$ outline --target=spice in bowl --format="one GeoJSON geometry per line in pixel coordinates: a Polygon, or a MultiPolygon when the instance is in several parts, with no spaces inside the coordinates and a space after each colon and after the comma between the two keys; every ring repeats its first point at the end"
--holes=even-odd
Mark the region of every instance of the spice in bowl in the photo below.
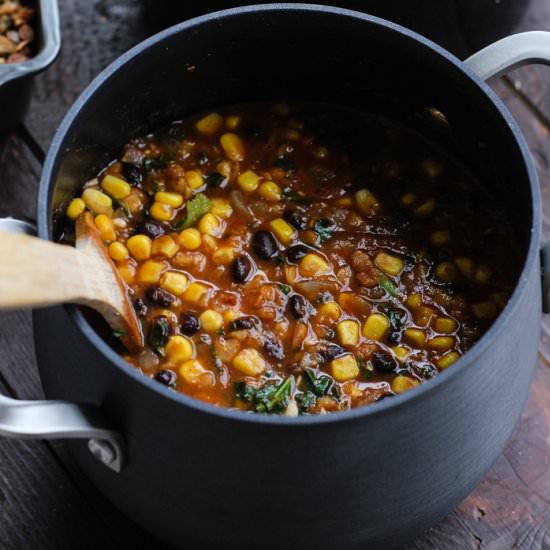
{"type": "Polygon", "coordinates": [[[32,27],[29,23],[34,15],[34,10],[27,6],[16,0],[0,0],[0,64],[7,64],[16,63],[28,60],[32,55],[32,45],[34,38],[34,31],[32,27]]]}

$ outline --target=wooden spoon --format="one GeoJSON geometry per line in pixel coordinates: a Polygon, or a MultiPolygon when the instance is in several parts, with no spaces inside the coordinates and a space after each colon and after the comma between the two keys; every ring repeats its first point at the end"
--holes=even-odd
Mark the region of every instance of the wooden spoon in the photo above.
{"type": "Polygon", "coordinates": [[[141,327],[129,298],[126,285],[109,256],[90,213],[84,212],[76,222],[76,248],[21,234],[0,233],[0,309],[13,309],[67,303],[86,305],[98,311],[115,331],[119,332],[121,341],[129,351],[134,352],[144,347],[141,327]]]}

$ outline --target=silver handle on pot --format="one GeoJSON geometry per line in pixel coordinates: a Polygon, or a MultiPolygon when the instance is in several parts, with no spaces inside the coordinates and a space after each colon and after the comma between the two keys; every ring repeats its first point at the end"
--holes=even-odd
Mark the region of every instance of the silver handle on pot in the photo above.
{"type": "MultiPolygon", "coordinates": [[[[120,472],[124,462],[125,454],[124,440],[105,417],[99,408],[92,405],[50,400],[34,401],[19,400],[0,395],[0,436],[27,439],[87,439],[89,449],[93,456],[115,472],[120,472]]],[[[31,223],[11,218],[0,218],[0,232],[12,232],[32,235],[36,233],[35,228],[31,223]]]]}

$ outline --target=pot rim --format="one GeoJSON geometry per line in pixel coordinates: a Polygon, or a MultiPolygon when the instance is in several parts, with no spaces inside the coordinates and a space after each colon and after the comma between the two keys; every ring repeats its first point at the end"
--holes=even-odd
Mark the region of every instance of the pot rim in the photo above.
{"type": "Polygon", "coordinates": [[[413,31],[384,19],[353,10],[317,4],[289,3],[244,6],[217,11],[178,23],[144,40],[120,56],[96,76],[75,101],[64,117],[53,138],[43,168],[38,192],[37,219],[39,237],[51,240],[50,216],[48,210],[52,177],[65,135],[89,99],[121,68],[139,56],[142,52],[176,34],[189,31],[213,20],[253,13],[294,11],[299,12],[322,12],[339,17],[350,18],[383,27],[402,36],[416,41],[445,59],[478,87],[505,121],[520,151],[530,187],[532,219],[530,243],[517,284],[507,304],[486,333],[453,366],[410,391],[366,406],[325,415],[309,415],[293,417],[248,413],[210,404],[165,387],[140,372],[125,361],[98,335],[75,305],[65,305],[66,312],[93,346],[111,363],[125,374],[163,398],[193,409],[197,412],[220,417],[226,421],[248,422],[290,427],[341,422],[387,414],[392,410],[403,407],[448,384],[463,372],[473,368],[476,362],[496,336],[500,333],[520,302],[528,284],[530,274],[539,255],[541,224],[540,193],[537,175],[525,139],[516,122],[500,99],[486,83],[476,75],[458,58],[440,46],[413,31]]]}

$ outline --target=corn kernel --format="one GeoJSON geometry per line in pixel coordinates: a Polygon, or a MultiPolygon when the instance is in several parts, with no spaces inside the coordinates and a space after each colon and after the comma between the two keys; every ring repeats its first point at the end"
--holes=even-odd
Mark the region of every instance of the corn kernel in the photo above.
{"type": "Polygon", "coordinates": [[[279,185],[272,181],[264,181],[260,186],[258,191],[261,196],[267,200],[271,202],[276,202],[280,200],[282,196],[282,191],[279,185]]]}
{"type": "Polygon", "coordinates": [[[116,235],[115,228],[113,222],[111,218],[104,214],[101,214],[96,216],[94,221],[96,226],[100,233],[101,237],[103,241],[110,242],[116,240],[116,235]]]}
{"type": "Polygon", "coordinates": [[[114,242],[109,245],[109,254],[112,259],[116,261],[121,261],[125,260],[129,258],[129,252],[127,248],[123,243],[118,242],[114,242]]]}
{"type": "Polygon", "coordinates": [[[179,296],[184,292],[188,285],[188,278],[184,274],[176,272],[167,272],[162,275],[160,283],[161,288],[177,296],[179,296]]]}
{"type": "Polygon", "coordinates": [[[195,228],[187,228],[180,233],[178,237],[178,244],[187,250],[195,250],[200,247],[202,238],[199,230],[195,228]]]}
{"type": "Polygon", "coordinates": [[[336,381],[341,382],[353,379],[359,375],[360,369],[354,356],[350,354],[346,354],[331,361],[331,371],[332,375],[336,381]]]}
{"type": "Polygon", "coordinates": [[[405,362],[410,353],[409,349],[403,346],[396,346],[392,348],[393,353],[400,363],[401,363],[405,362]]]}
{"type": "Polygon", "coordinates": [[[339,343],[343,346],[355,346],[359,341],[359,325],[356,321],[350,320],[345,320],[338,323],[337,328],[337,335],[339,343]]]}
{"type": "Polygon", "coordinates": [[[402,196],[401,200],[401,204],[404,206],[411,206],[416,200],[416,196],[414,193],[410,192],[402,196]]]}
{"type": "Polygon", "coordinates": [[[417,293],[413,293],[407,297],[406,302],[407,305],[412,308],[416,308],[422,304],[422,299],[421,295],[417,293]]]}
{"type": "Polygon", "coordinates": [[[474,263],[472,259],[464,257],[454,258],[454,262],[463,276],[470,278],[473,276],[474,270],[474,263]]]}
{"type": "Polygon", "coordinates": [[[152,255],[156,256],[158,255],[163,256],[167,258],[172,258],[178,252],[179,248],[177,244],[172,237],[167,235],[156,238],[152,243],[152,255]]]}
{"type": "Polygon", "coordinates": [[[245,152],[244,145],[241,139],[237,134],[231,133],[226,133],[221,136],[220,141],[221,145],[224,150],[226,156],[229,160],[236,161],[243,161],[245,152]]]}
{"type": "Polygon", "coordinates": [[[195,385],[199,383],[203,374],[207,372],[199,361],[194,359],[192,359],[182,363],[178,369],[179,374],[188,384],[195,385]]]}
{"type": "Polygon", "coordinates": [[[195,190],[203,186],[204,182],[204,178],[199,172],[194,170],[190,170],[185,173],[185,178],[190,188],[195,190]]]}
{"type": "Polygon", "coordinates": [[[366,189],[361,189],[355,193],[355,199],[358,207],[361,212],[365,214],[370,214],[374,212],[380,206],[376,198],[371,192],[366,189]]]}
{"type": "Polygon", "coordinates": [[[164,204],[168,205],[174,208],[179,208],[183,203],[183,197],[180,193],[160,191],[155,194],[155,201],[164,204]]]}
{"type": "Polygon", "coordinates": [[[294,238],[296,233],[294,228],[283,219],[281,218],[277,218],[269,222],[269,227],[280,241],[284,244],[290,243],[294,238]]]}
{"type": "Polygon", "coordinates": [[[335,204],[339,206],[351,206],[353,205],[353,201],[351,197],[343,197],[339,199],[338,199],[335,204]]]}
{"type": "Polygon", "coordinates": [[[236,130],[240,123],[240,117],[238,116],[230,116],[226,118],[225,124],[226,128],[230,130],[236,130]]]}
{"type": "Polygon", "coordinates": [[[460,357],[460,353],[453,351],[444,355],[436,361],[436,364],[439,369],[443,370],[447,368],[457,361],[460,357]]]}
{"type": "Polygon", "coordinates": [[[134,263],[130,260],[126,260],[118,264],[117,268],[119,273],[124,281],[128,284],[133,283],[135,278],[136,272],[136,268],[134,263]]]}
{"type": "Polygon", "coordinates": [[[385,252],[379,252],[376,256],[374,260],[375,265],[383,271],[388,274],[393,276],[397,276],[403,269],[404,265],[404,261],[400,258],[392,255],[385,252]]]}
{"type": "Polygon", "coordinates": [[[72,220],[76,220],[84,211],[86,207],[85,202],[80,198],[74,198],[69,204],[66,211],[66,215],[72,220]]]}
{"type": "Polygon", "coordinates": [[[190,284],[188,288],[185,291],[183,295],[184,299],[190,302],[194,303],[198,303],[201,298],[204,294],[208,292],[208,287],[200,283],[195,283],[190,284]]]}
{"type": "Polygon", "coordinates": [[[209,309],[203,312],[199,317],[202,329],[207,332],[215,332],[223,327],[223,316],[215,310],[209,309]]]}
{"type": "Polygon", "coordinates": [[[252,348],[244,348],[234,357],[232,363],[235,368],[246,375],[253,376],[257,376],[266,370],[266,364],[263,358],[258,351],[252,348]]]}
{"type": "Polygon", "coordinates": [[[432,243],[433,244],[438,246],[441,245],[448,243],[450,240],[450,232],[447,230],[437,230],[432,233],[430,239],[432,243]]]}
{"type": "Polygon", "coordinates": [[[220,174],[229,179],[231,177],[232,171],[232,167],[230,162],[225,160],[219,162],[216,166],[216,171],[220,174]]]}
{"type": "Polygon", "coordinates": [[[211,205],[210,212],[215,215],[225,219],[229,218],[233,212],[231,205],[227,200],[219,198],[214,198],[210,200],[211,205]]]}
{"type": "Polygon", "coordinates": [[[484,285],[490,282],[491,276],[491,271],[490,267],[485,264],[482,264],[476,269],[474,279],[479,285],[484,285]]]}
{"type": "Polygon", "coordinates": [[[170,338],[165,347],[165,352],[166,356],[171,363],[179,363],[193,358],[194,353],[194,349],[192,341],[185,337],[180,335],[176,335],[171,337],[170,338]]]}
{"type": "Polygon", "coordinates": [[[432,178],[434,178],[438,176],[442,173],[443,169],[442,165],[438,162],[433,159],[425,159],[421,164],[422,168],[426,174],[432,178]]]}
{"type": "Polygon", "coordinates": [[[202,236],[202,244],[205,251],[209,254],[213,254],[218,248],[218,240],[210,235],[206,234],[202,236]]]}
{"type": "Polygon", "coordinates": [[[240,188],[246,192],[251,192],[255,191],[258,187],[259,183],[259,177],[256,173],[251,170],[247,170],[238,176],[237,180],[240,188]]]}
{"type": "Polygon", "coordinates": [[[139,261],[143,261],[147,259],[151,256],[152,246],[152,242],[150,238],[145,235],[139,234],[131,237],[127,240],[126,245],[132,257],[139,261]]]}
{"type": "Polygon", "coordinates": [[[323,317],[332,320],[336,320],[340,318],[341,312],[340,306],[334,301],[330,301],[325,303],[320,306],[318,310],[318,314],[323,317]]]}
{"type": "Polygon", "coordinates": [[[426,216],[430,214],[435,210],[436,204],[434,200],[430,199],[425,202],[416,208],[415,208],[413,212],[416,216],[421,217],[422,217],[426,216]]]}
{"type": "Polygon", "coordinates": [[[407,342],[412,345],[418,348],[422,348],[425,344],[426,338],[425,334],[421,329],[409,328],[404,331],[404,337],[407,342]]]}
{"type": "Polygon", "coordinates": [[[101,182],[101,186],[106,193],[117,200],[121,200],[129,196],[131,192],[131,187],[128,182],[118,177],[109,174],[105,176],[101,182]]]}
{"type": "Polygon", "coordinates": [[[452,262],[444,261],[437,265],[435,271],[436,276],[443,282],[449,283],[455,281],[458,274],[455,266],[452,262]]]}
{"type": "Polygon", "coordinates": [[[447,317],[438,317],[435,321],[434,325],[434,329],[439,333],[448,334],[454,332],[457,328],[458,324],[455,320],[447,317]]]}
{"type": "Polygon", "coordinates": [[[159,202],[154,202],[150,209],[150,213],[151,217],[158,221],[170,221],[174,214],[173,209],[170,205],[159,202]]]}
{"type": "Polygon", "coordinates": [[[300,271],[303,276],[308,277],[315,277],[315,276],[327,273],[330,269],[329,264],[325,260],[325,259],[316,254],[310,253],[301,259],[300,264],[300,271]]]}
{"type": "Polygon", "coordinates": [[[198,131],[202,134],[209,135],[213,135],[217,133],[221,128],[223,124],[224,120],[220,114],[214,112],[205,116],[196,122],[195,126],[198,131]]]}
{"type": "Polygon", "coordinates": [[[407,376],[399,375],[392,380],[391,386],[392,390],[396,394],[400,394],[405,392],[419,385],[419,381],[407,376]]]}
{"type": "Polygon", "coordinates": [[[378,313],[373,313],[368,317],[363,326],[363,336],[368,339],[375,340],[381,340],[389,328],[390,324],[389,319],[382,314],[378,313]]]}
{"type": "Polygon", "coordinates": [[[497,309],[496,305],[492,302],[487,301],[472,305],[472,309],[475,316],[480,319],[491,319],[497,316],[497,309]]]}
{"type": "Polygon", "coordinates": [[[208,235],[215,236],[219,233],[221,228],[221,224],[218,218],[214,215],[210,213],[207,213],[202,216],[197,225],[197,227],[201,233],[208,235]]]}
{"type": "Polygon", "coordinates": [[[234,260],[236,254],[234,249],[230,247],[219,247],[212,255],[212,259],[215,264],[220,265],[226,265],[230,263],[234,260]]]}
{"type": "Polygon", "coordinates": [[[92,188],[88,188],[83,191],[82,198],[86,205],[90,210],[96,214],[111,214],[112,210],[112,200],[109,196],[102,192],[96,189],[92,188]]]}
{"type": "Polygon", "coordinates": [[[454,346],[455,342],[454,337],[450,336],[437,336],[428,341],[428,348],[436,350],[442,352],[446,351],[450,349],[454,346]]]}
{"type": "Polygon", "coordinates": [[[161,275],[163,271],[166,267],[164,263],[151,260],[147,260],[139,266],[137,273],[137,279],[139,283],[155,284],[159,282],[161,275]]]}
{"type": "Polygon", "coordinates": [[[421,305],[414,309],[414,315],[415,323],[420,326],[427,326],[436,312],[434,309],[428,306],[421,305]]]}

